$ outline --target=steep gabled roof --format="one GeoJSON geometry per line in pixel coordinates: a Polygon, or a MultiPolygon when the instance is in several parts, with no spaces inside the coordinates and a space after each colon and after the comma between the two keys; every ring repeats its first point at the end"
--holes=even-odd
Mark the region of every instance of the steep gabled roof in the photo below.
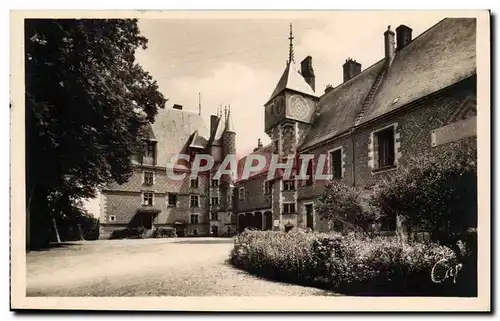
{"type": "Polygon", "coordinates": [[[196,140],[194,144],[202,143],[201,138],[207,136],[208,132],[206,125],[202,117],[196,113],[188,111],[184,111],[171,108],[159,109],[155,121],[151,126],[155,137],[158,142],[158,149],[157,164],[160,166],[166,166],[174,155],[186,152],[186,148],[193,142],[194,137],[201,137],[196,140]]]}
{"type": "Polygon", "coordinates": [[[273,92],[268,101],[272,100],[275,97],[281,92],[286,89],[289,89],[301,93],[314,97],[319,97],[305,80],[296,68],[295,64],[292,60],[292,63],[287,63],[287,65],[273,92]]]}
{"type": "Polygon", "coordinates": [[[350,80],[331,90],[320,98],[319,104],[320,112],[300,149],[304,149],[331,138],[349,129],[367,122],[414,101],[422,98],[476,74],[476,18],[446,18],[416,38],[405,47],[397,51],[394,59],[384,74],[381,83],[360,114],[360,111],[372,86],[384,67],[385,58],[350,80]]]}
{"type": "Polygon", "coordinates": [[[344,83],[332,89],[321,97],[319,103],[319,113],[312,127],[302,145],[301,149],[309,147],[317,143],[335,136],[347,130],[351,127],[356,116],[364,100],[384,65],[383,59],[365,70],[355,77],[344,83]]]}
{"type": "Polygon", "coordinates": [[[395,57],[387,72],[384,80],[360,121],[361,124],[449,86],[476,74],[476,18],[446,18],[422,34],[401,50],[397,52],[395,57]]]}

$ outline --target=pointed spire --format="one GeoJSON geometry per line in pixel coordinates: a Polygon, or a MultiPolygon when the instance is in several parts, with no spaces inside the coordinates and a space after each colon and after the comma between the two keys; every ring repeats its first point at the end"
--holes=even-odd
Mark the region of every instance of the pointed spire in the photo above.
{"type": "Polygon", "coordinates": [[[227,111],[227,113],[225,116],[225,127],[224,131],[227,132],[234,132],[234,127],[232,121],[230,106],[230,104],[228,109],[226,105],[226,107],[225,111],[227,111]]]}
{"type": "Polygon", "coordinates": [[[294,62],[293,42],[294,37],[293,36],[293,32],[292,25],[290,22],[290,35],[288,39],[289,39],[289,53],[288,64],[294,62]]]}

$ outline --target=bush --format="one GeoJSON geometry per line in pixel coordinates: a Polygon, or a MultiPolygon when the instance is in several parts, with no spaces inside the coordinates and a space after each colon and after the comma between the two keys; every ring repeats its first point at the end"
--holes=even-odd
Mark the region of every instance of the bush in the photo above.
{"type": "MultiPolygon", "coordinates": [[[[307,233],[293,230],[289,233],[265,231],[246,231],[236,237],[234,247],[231,252],[230,257],[232,264],[247,271],[269,278],[288,281],[295,283],[313,285],[348,294],[369,295],[466,295],[460,286],[471,280],[459,279],[455,285],[451,277],[441,283],[434,283],[431,279],[431,272],[438,261],[445,259],[449,267],[454,267],[457,262],[454,252],[449,248],[433,243],[404,243],[394,237],[367,238],[316,233],[307,233]]],[[[438,269],[436,279],[443,279],[447,270],[438,269]]]]}
{"type": "Polygon", "coordinates": [[[177,237],[176,233],[176,229],[172,227],[159,227],[155,229],[152,236],[154,238],[168,238],[177,237]]]}
{"type": "Polygon", "coordinates": [[[110,238],[111,239],[143,239],[145,236],[146,231],[143,227],[139,227],[137,228],[128,228],[120,230],[116,230],[111,233],[110,238]]]}
{"type": "Polygon", "coordinates": [[[378,217],[377,210],[369,201],[369,195],[365,193],[359,188],[350,187],[339,181],[334,181],[327,184],[325,191],[318,200],[317,210],[321,218],[329,222],[330,230],[346,232],[352,231],[365,232],[370,232],[372,225],[378,217]]]}
{"type": "Polygon", "coordinates": [[[381,213],[390,217],[401,215],[405,218],[405,223],[410,230],[430,232],[431,239],[446,245],[452,246],[467,233],[468,227],[477,227],[477,164],[476,145],[474,140],[463,140],[450,145],[445,149],[432,154],[426,154],[409,162],[395,176],[381,184],[379,189],[372,199],[372,204],[380,209],[381,213]]]}

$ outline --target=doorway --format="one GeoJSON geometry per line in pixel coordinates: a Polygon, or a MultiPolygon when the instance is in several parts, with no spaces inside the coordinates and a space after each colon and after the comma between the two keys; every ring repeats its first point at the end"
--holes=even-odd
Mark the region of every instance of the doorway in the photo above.
{"type": "Polygon", "coordinates": [[[214,237],[218,236],[218,226],[215,226],[215,225],[211,227],[212,236],[216,236],[214,237]]]}
{"type": "Polygon", "coordinates": [[[306,215],[306,226],[312,230],[314,230],[314,213],[313,204],[307,204],[305,205],[306,215]]]}

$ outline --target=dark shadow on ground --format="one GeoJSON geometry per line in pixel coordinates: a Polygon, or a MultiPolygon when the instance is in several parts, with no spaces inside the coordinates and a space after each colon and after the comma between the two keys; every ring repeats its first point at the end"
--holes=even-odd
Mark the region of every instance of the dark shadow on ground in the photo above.
{"type": "Polygon", "coordinates": [[[181,244],[232,244],[234,243],[233,239],[215,239],[211,240],[183,240],[175,241],[172,243],[181,244]]]}
{"type": "Polygon", "coordinates": [[[64,243],[53,243],[49,244],[44,247],[35,248],[31,248],[30,251],[32,252],[49,251],[53,249],[60,248],[65,248],[75,246],[80,246],[83,244],[74,242],[76,243],[62,242],[64,243]]]}

